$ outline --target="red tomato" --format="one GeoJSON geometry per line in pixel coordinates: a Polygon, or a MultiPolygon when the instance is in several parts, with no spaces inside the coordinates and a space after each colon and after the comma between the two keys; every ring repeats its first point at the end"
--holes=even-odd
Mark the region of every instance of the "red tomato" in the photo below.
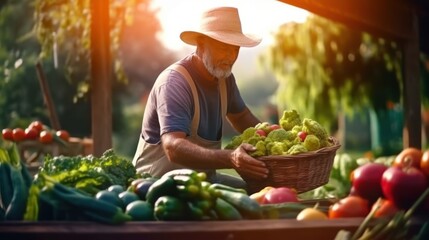
{"type": "Polygon", "coordinates": [[[303,143],[303,141],[304,141],[307,135],[307,132],[301,131],[300,132],[299,131],[297,135],[303,143]]]}
{"type": "Polygon", "coordinates": [[[14,140],[13,137],[13,130],[9,128],[6,128],[2,130],[2,138],[5,140],[13,141],[14,140]]]}
{"type": "Polygon", "coordinates": [[[410,147],[402,150],[396,157],[393,163],[393,166],[397,166],[401,167],[408,166],[412,166],[418,168],[420,167],[420,161],[422,157],[423,152],[419,149],[410,147]]]}
{"type": "Polygon", "coordinates": [[[272,131],[278,129],[282,128],[281,127],[280,125],[276,124],[271,124],[269,127],[271,132],[272,131]]]}
{"type": "Polygon", "coordinates": [[[265,131],[261,129],[257,129],[255,133],[259,135],[260,136],[264,136],[265,137],[267,135],[265,131]]]}
{"type": "Polygon", "coordinates": [[[25,129],[25,139],[32,140],[37,139],[39,137],[39,133],[37,129],[33,127],[30,127],[25,129]]]}
{"type": "Polygon", "coordinates": [[[25,131],[21,128],[17,128],[13,129],[13,133],[12,131],[14,141],[17,142],[25,140],[25,131]]]}
{"type": "Polygon", "coordinates": [[[43,143],[51,143],[53,141],[53,137],[52,133],[46,130],[42,130],[40,133],[39,137],[39,141],[43,143]]]}
{"type": "Polygon", "coordinates": [[[336,218],[343,218],[360,217],[364,217],[369,213],[369,209],[368,202],[367,200],[361,197],[357,196],[348,196],[344,198],[333,204],[329,207],[328,214],[329,218],[333,219],[336,218]]]}
{"type": "Polygon", "coordinates": [[[44,127],[42,123],[43,122],[38,121],[34,121],[30,123],[29,128],[32,127],[30,128],[34,128],[39,132],[41,132],[44,128],[44,127]]]}
{"type": "Polygon", "coordinates": [[[378,208],[379,209],[375,210],[374,217],[378,218],[379,217],[391,217],[395,215],[399,210],[394,203],[390,200],[385,199],[381,198],[378,206],[377,202],[372,205],[372,210],[374,210],[377,206],[378,208]]]}
{"type": "Polygon", "coordinates": [[[428,177],[429,177],[429,150],[425,150],[423,153],[420,163],[420,168],[423,173],[428,177]]]}
{"type": "Polygon", "coordinates": [[[69,141],[70,136],[68,132],[65,130],[59,130],[55,132],[56,136],[63,140],[67,142],[68,141],[69,141]]]}

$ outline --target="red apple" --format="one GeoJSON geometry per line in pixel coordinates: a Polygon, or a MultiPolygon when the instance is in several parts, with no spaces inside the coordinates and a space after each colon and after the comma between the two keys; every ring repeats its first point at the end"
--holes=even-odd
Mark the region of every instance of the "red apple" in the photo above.
{"type": "Polygon", "coordinates": [[[386,165],[379,163],[367,163],[360,166],[354,170],[351,178],[352,184],[356,194],[366,199],[371,203],[375,202],[377,199],[383,195],[381,187],[381,179],[384,171],[388,169],[386,165]]]}
{"type": "Polygon", "coordinates": [[[263,204],[273,204],[289,202],[298,202],[297,192],[294,189],[286,187],[279,187],[277,188],[273,188],[268,191],[265,195],[263,201],[262,199],[263,204]]]}
{"type": "Polygon", "coordinates": [[[414,167],[406,167],[402,168],[397,166],[390,167],[383,173],[381,181],[382,191],[385,197],[390,200],[398,207],[401,209],[407,209],[418,199],[420,195],[424,192],[428,185],[427,180],[424,174],[418,169],[414,167]]]}

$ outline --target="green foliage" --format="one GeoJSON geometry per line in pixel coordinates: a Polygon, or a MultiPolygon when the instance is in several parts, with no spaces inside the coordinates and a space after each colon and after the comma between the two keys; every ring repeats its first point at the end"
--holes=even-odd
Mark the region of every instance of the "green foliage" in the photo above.
{"type": "Polygon", "coordinates": [[[386,109],[388,101],[396,103],[401,101],[400,93],[402,88],[401,81],[401,65],[402,57],[399,47],[393,42],[374,37],[368,34],[351,30],[342,25],[317,16],[310,16],[304,24],[289,23],[280,27],[275,35],[275,42],[261,58],[261,62],[266,65],[275,72],[279,83],[279,88],[277,92],[277,101],[279,109],[298,109],[307,116],[318,120],[323,126],[331,126],[336,119],[337,112],[341,111],[351,115],[366,107],[377,109],[386,109]]]}
{"type": "MultiPolygon", "coordinates": [[[[15,0],[5,2],[0,9],[0,124],[2,128],[26,127],[33,120],[40,120],[50,126],[49,116],[40,88],[35,68],[36,62],[41,62],[61,126],[76,137],[87,137],[91,135],[91,113],[89,75],[90,60],[89,55],[89,1],[64,1],[15,0]],[[57,50],[54,55],[54,45],[57,50]]],[[[164,48],[157,38],[157,34],[161,29],[154,9],[150,7],[151,1],[147,0],[111,1],[112,28],[111,48],[112,66],[125,69],[124,75],[120,76],[120,72],[116,71],[115,77],[123,81],[112,81],[112,107],[113,129],[117,150],[128,154],[135,149],[141,125],[141,119],[143,108],[139,102],[145,90],[150,89],[161,69],[170,63],[173,55],[167,55],[164,48]],[[127,109],[128,106],[136,106],[132,109],[127,109]]]]}

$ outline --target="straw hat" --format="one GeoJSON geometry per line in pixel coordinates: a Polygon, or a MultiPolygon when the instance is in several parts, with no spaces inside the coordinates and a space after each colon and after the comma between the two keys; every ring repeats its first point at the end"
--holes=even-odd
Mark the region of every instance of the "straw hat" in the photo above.
{"type": "Polygon", "coordinates": [[[252,47],[257,45],[261,42],[260,38],[249,34],[245,34],[242,32],[241,23],[237,8],[231,7],[217,7],[219,8],[214,8],[207,11],[202,14],[200,26],[198,30],[192,31],[183,31],[180,35],[181,40],[186,43],[192,45],[197,45],[197,38],[202,35],[204,35],[224,43],[242,47],[252,47]]]}

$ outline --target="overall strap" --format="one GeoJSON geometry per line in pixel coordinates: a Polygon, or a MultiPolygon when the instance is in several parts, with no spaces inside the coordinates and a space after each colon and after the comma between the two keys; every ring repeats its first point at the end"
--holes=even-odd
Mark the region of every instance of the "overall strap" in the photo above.
{"type": "MultiPolygon", "coordinates": [[[[181,65],[177,64],[173,64],[168,68],[174,70],[178,72],[186,79],[189,84],[190,85],[194,100],[195,108],[194,116],[193,117],[191,129],[191,135],[197,135],[198,125],[199,127],[200,113],[200,109],[198,93],[195,84],[186,68],[181,65]]],[[[221,101],[221,111],[222,125],[227,112],[227,97],[226,80],[224,79],[220,79],[219,82],[219,89],[221,101]]]]}
{"type": "Polygon", "coordinates": [[[191,89],[194,100],[194,104],[195,108],[191,126],[191,133],[189,133],[193,136],[196,136],[198,131],[200,116],[200,107],[198,93],[195,84],[186,68],[181,65],[177,64],[173,64],[168,68],[174,70],[180,73],[187,81],[191,89]]]}

